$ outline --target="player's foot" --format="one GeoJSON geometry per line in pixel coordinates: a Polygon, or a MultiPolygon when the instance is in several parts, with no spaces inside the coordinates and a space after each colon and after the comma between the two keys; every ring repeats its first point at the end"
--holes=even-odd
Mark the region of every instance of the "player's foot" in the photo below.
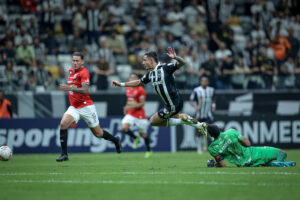
{"type": "Polygon", "coordinates": [[[188,115],[186,115],[182,117],[182,120],[184,124],[189,125],[197,124],[198,122],[196,119],[188,115]]]}
{"type": "Polygon", "coordinates": [[[117,140],[118,140],[115,144],[117,153],[121,153],[122,151],[122,146],[120,141],[120,137],[118,136],[116,136],[117,140]]]}
{"type": "Polygon", "coordinates": [[[197,150],[197,154],[201,155],[202,153],[203,155],[203,151],[201,150],[197,150]]]}
{"type": "Polygon", "coordinates": [[[203,134],[207,139],[208,135],[207,128],[207,123],[203,122],[201,123],[197,121],[198,120],[188,115],[184,116],[182,119],[183,123],[188,125],[192,125],[192,126],[197,124],[200,123],[200,127],[198,124],[197,127],[197,128],[201,134],[203,134]]]}
{"type": "Polygon", "coordinates": [[[292,167],[296,166],[296,162],[295,161],[291,161],[289,162],[285,162],[286,167],[292,167]]]}
{"type": "Polygon", "coordinates": [[[134,149],[136,149],[138,144],[140,140],[140,136],[138,136],[134,139],[132,147],[134,149]]]}
{"type": "Polygon", "coordinates": [[[152,151],[147,151],[145,154],[144,158],[148,158],[152,155],[152,151]]]}
{"type": "Polygon", "coordinates": [[[64,154],[60,154],[62,155],[60,157],[56,159],[57,162],[68,161],[69,159],[68,160],[68,155],[64,154]]]}
{"type": "Polygon", "coordinates": [[[202,135],[203,134],[206,138],[208,138],[208,134],[207,127],[208,124],[204,122],[202,122],[201,124],[200,122],[200,127],[198,129],[202,135]]]}

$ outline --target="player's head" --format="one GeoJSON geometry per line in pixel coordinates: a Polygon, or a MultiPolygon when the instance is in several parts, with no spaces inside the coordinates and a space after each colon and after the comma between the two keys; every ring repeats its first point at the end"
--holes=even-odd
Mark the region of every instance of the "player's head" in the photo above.
{"type": "Polygon", "coordinates": [[[82,53],[80,52],[74,52],[72,55],[72,65],[75,70],[79,69],[80,68],[81,68],[84,63],[84,57],[82,53]]]}
{"type": "Polygon", "coordinates": [[[130,81],[138,80],[139,78],[137,74],[133,73],[132,73],[129,78],[129,82],[130,81]]]}
{"type": "Polygon", "coordinates": [[[147,70],[151,70],[155,68],[158,62],[158,57],[156,52],[152,51],[145,53],[143,58],[143,62],[142,63],[146,69],[147,70]]]}
{"type": "Polygon", "coordinates": [[[212,124],[208,124],[207,129],[208,134],[212,137],[215,138],[217,138],[220,134],[220,128],[219,130],[218,126],[212,124]]]}
{"type": "Polygon", "coordinates": [[[207,77],[205,76],[204,75],[201,79],[201,83],[200,81],[202,87],[205,88],[209,85],[209,81],[207,77]]]}

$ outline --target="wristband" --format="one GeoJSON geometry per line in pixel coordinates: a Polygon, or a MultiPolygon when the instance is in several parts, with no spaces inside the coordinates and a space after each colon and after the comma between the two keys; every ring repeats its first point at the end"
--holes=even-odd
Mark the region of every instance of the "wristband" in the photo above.
{"type": "Polygon", "coordinates": [[[125,83],[120,83],[121,88],[122,87],[125,87],[125,83]]]}

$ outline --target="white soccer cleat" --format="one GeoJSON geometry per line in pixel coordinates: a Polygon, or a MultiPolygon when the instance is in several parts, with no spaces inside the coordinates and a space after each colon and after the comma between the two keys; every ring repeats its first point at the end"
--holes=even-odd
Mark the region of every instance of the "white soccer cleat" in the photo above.
{"type": "Polygon", "coordinates": [[[199,126],[201,127],[197,128],[201,134],[202,134],[207,138],[208,138],[207,123],[203,122],[199,124],[201,125],[199,126]]]}

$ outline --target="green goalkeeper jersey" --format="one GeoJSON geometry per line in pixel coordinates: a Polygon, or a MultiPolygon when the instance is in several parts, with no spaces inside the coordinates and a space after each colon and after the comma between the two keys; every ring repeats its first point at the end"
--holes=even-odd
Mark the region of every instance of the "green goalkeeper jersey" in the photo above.
{"type": "Polygon", "coordinates": [[[276,148],[270,147],[247,147],[243,146],[240,142],[242,138],[242,135],[234,129],[230,129],[220,134],[218,138],[213,141],[208,148],[209,153],[215,158],[217,162],[224,159],[238,166],[254,166],[265,165],[275,159],[280,151],[281,150],[276,148]]]}

